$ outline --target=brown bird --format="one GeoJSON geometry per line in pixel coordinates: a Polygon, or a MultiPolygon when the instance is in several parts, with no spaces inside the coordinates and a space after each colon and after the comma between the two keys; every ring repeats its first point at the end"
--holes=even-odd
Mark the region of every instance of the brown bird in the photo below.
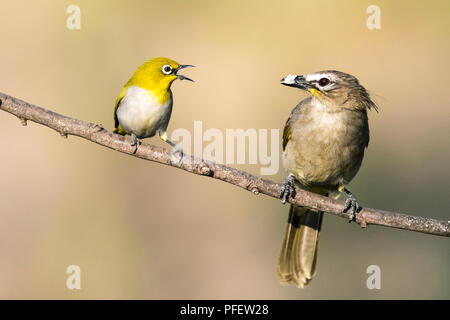
{"type": "MultiPolygon", "coordinates": [[[[282,186],[280,197],[285,204],[289,197],[295,197],[295,186],[326,196],[335,197],[342,193],[347,197],[344,212],[349,211],[349,221],[355,220],[355,214],[362,209],[355,197],[345,186],[350,182],[360,168],[369,139],[369,131],[367,109],[377,109],[376,105],[370,98],[369,94],[354,76],[338,71],[323,71],[305,75],[289,75],[281,80],[282,85],[294,87],[310,92],[311,96],[299,103],[293,110],[285,125],[283,135],[283,165],[289,174],[282,186]]],[[[291,205],[286,232],[278,262],[278,276],[282,284],[293,283],[302,288],[308,284],[315,274],[318,244],[323,214],[305,207],[291,205]]]]}

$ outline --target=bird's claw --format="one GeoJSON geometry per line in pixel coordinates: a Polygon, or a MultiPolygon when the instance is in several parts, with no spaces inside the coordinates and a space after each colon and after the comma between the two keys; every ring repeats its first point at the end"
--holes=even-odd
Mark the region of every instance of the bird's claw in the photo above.
{"type": "Polygon", "coordinates": [[[172,157],[176,157],[174,156],[178,153],[180,154],[180,158],[178,159],[177,163],[180,163],[182,160],[184,156],[184,153],[182,149],[179,145],[174,146],[171,152],[172,157]]]}
{"type": "Polygon", "coordinates": [[[291,198],[295,198],[296,194],[295,187],[295,179],[293,175],[289,175],[283,183],[281,187],[280,194],[280,199],[282,199],[282,203],[285,204],[288,200],[289,196],[291,196],[291,198]]]}
{"type": "Polygon", "coordinates": [[[131,137],[132,142],[131,144],[132,148],[133,146],[135,147],[133,153],[134,154],[136,154],[138,147],[142,142],[138,139],[136,135],[132,134],[131,137]]]}
{"type": "Polygon", "coordinates": [[[131,144],[132,148],[134,146],[135,147],[133,151],[133,154],[136,154],[138,148],[138,144],[140,143],[134,142],[132,143],[131,144]]]}
{"type": "Polygon", "coordinates": [[[347,198],[346,201],[346,205],[343,210],[343,213],[346,213],[350,208],[349,217],[349,223],[353,221],[356,221],[356,213],[359,213],[362,209],[362,208],[357,201],[357,200],[354,195],[349,192],[350,193],[346,193],[347,198]]]}

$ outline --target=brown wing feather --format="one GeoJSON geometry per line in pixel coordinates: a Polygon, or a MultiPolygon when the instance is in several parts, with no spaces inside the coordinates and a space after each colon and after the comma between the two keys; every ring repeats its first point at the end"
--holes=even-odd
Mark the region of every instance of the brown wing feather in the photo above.
{"type": "Polygon", "coordinates": [[[283,147],[283,152],[285,149],[287,144],[290,140],[292,136],[292,125],[291,125],[297,118],[300,110],[299,110],[302,106],[303,104],[310,101],[310,98],[302,101],[293,109],[289,117],[286,122],[283,132],[283,139],[282,143],[283,147]]]}
{"type": "Polygon", "coordinates": [[[289,117],[288,121],[287,121],[283,131],[283,142],[282,140],[283,151],[284,151],[287,144],[291,138],[292,134],[292,129],[289,122],[290,118],[289,117]]]}

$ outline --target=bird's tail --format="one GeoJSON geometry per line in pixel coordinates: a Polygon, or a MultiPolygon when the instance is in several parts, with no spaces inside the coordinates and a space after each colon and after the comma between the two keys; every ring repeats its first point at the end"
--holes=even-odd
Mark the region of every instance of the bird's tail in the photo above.
{"type": "Polygon", "coordinates": [[[279,259],[278,268],[278,276],[281,283],[284,284],[294,283],[301,288],[305,287],[314,276],[315,272],[319,238],[322,221],[323,212],[317,212],[307,208],[291,205],[289,213],[289,217],[285,235],[279,259]]]}

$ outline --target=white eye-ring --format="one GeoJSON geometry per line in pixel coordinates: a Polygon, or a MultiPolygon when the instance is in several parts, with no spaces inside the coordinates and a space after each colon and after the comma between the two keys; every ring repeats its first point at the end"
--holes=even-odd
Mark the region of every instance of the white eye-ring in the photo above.
{"type": "Polygon", "coordinates": [[[167,75],[171,74],[173,70],[173,68],[169,65],[164,65],[162,68],[162,72],[167,75]]]}

